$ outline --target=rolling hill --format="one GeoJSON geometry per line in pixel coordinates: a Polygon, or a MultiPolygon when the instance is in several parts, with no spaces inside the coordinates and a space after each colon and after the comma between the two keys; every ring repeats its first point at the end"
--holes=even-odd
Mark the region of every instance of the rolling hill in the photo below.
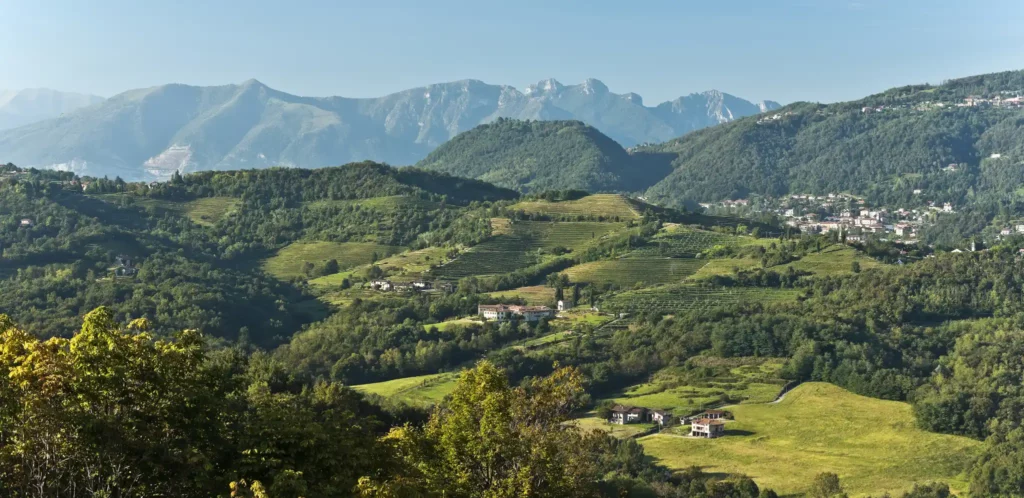
{"type": "Polygon", "coordinates": [[[501,117],[542,120],[578,119],[597,127],[625,146],[668,139],[696,129],[777,107],[773,102],[754,104],[716,91],[695,94],[649,109],[636,94],[616,95],[596,79],[567,87],[551,79],[521,92],[512,87],[469,80],[430,85],[377,98],[301,97],[275,90],[253,79],[238,85],[199,87],[175,84],[128,91],[89,108],[0,133],[0,158],[27,167],[54,168],[91,176],[118,175],[130,180],[167,179],[175,171],[184,172],[288,166],[315,168],[371,159],[398,165],[414,164],[435,148],[460,133],[501,117]]]}
{"type": "Polygon", "coordinates": [[[617,143],[596,129],[578,121],[523,121],[500,119],[493,123],[480,126],[457,136],[429,154],[418,166],[425,169],[441,171],[457,176],[475,178],[505,187],[525,191],[576,189],[591,191],[637,191],[654,184],[670,172],[666,163],[649,169],[637,162],[617,143]]]}

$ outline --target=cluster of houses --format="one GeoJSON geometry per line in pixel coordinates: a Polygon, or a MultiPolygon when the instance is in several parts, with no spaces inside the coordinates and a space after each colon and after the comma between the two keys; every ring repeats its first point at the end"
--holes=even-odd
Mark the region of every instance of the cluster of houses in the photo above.
{"type": "MultiPolygon", "coordinates": [[[[715,438],[724,435],[725,420],[731,417],[728,411],[712,409],[693,416],[686,416],[680,417],[680,424],[689,424],[691,428],[690,437],[715,438]]],[[[619,425],[649,422],[664,426],[670,422],[673,416],[670,411],[622,405],[617,405],[612,408],[610,422],[619,425]]]]}
{"type": "Polygon", "coordinates": [[[449,282],[441,282],[443,281],[432,282],[420,280],[409,282],[394,282],[390,280],[382,279],[378,279],[370,282],[370,289],[383,292],[421,292],[438,291],[450,293],[454,291],[454,285],[449,282]]]}
{"type": "MultiPolygon", "coordinates": [[[[779,199],[765,199],[755,207],[746,199],[722,201],[718,203],[701,205],[712,212],[734,213],[739,209],[751,207],[761,212],[773,213],[784,219],[786,225],[810,234],[833,232],[843,233],[848,241],[855,242],[863,241],[869,234],[878,234],[895,238],[904,242],[915,242],[922,228],[933,221],[935,216],[956,211],[951,203],[940,203],[932,201],[922,201],[922,208],[890,210],[883,208],[868,208],[864,198],[842,193],[833,193],[826,195],[795,194],[779,199]]],[[[916,188],[914,195],[922,195],[922,190],[916,188]]],[[[946,168],[956,168],[956,164],[946,168]]]]}
{"type": "Polygon", "coordinates": [[[478,306],[478,314],[482,316],[487,320],[500,322],[514,320],[524,320],[528,322],[536,322],[543,318],[553,318],[556,311],[546,306],[530,306],[498,304],[490,305],[482,304],[478,306]]]}

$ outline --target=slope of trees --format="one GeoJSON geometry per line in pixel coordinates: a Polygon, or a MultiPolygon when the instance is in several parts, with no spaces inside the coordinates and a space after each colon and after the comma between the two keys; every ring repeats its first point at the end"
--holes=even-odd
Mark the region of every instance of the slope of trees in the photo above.
{"type": "Polygon", "coordinates": [[[483,125],[457,136],[434,151],[419,163],[420,167],[449,173],[454,175],[484,180],[504,187],[533,192],[564,189],[580,189],[590,191],[638,191],[654,184],[669,171],[666,163],[638,163],[618,144],[592,127],[576,121],[520,121],[501,118],[494,123],[483,125]]]}

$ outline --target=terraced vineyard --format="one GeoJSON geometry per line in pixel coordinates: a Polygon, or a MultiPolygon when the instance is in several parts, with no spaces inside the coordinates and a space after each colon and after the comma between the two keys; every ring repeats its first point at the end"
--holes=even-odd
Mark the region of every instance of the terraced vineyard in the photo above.
{"type": "Polygon", "coordinates": [[[706,262],[697,259],[647,258],[637,258],[611,260],[590,262],[570,268],[564,272],[572,282],[603,283],[615,284],[621,287],[631,287],[640,282],[646,285],[670,283],[678,283],[698,271],[706,262]]]}
{"type": "Polygon", "coordinates": [[[693,284],[684,284],[680,285],[626,292],[611,297],[603,303],[603,309],[614,312],[642,313],[653,312],[669,313],[684,312],[706,309],[718,306],[735,304],[743,302],[777,302],[797,299],[801,291],[747,287],[716,287],[693,284]]]}
{"type": "Polygon", "coordinates": [[[471,276],[493,275],[507,273],[539,262],[537,249],[549,249],[560,247],[571,249],[578,249],[618,229],[624,228],[623,224],[595,222],[515,222],[504,228],[504,232],[462,254],[455,260],[433,270],[432,274],[438,278],[455,279],[471,276]]]}
{"type": "Polygon", "coordinates": [[[626,256],[639,258],[648,257],[692,257],[717,245],[726,245],[738,243],[738,237],[709,231],[682,228],[657,235],[651,240],[649,245],[638,249],[626,256]]]}

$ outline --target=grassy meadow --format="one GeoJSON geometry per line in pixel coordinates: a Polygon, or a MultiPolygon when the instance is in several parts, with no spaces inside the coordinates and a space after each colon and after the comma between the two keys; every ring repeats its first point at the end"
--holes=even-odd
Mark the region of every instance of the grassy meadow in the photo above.
{"type": "Polygon", "coordinates": [[[366,394],[373,394],[396,401],[402,402],[412,406],[428,407],[439,403],[454,387],[458,378],[458,373],[448,372],[444,373],[404,378],[375,383],[352,386],[356,390],[366,394]]]}
{"type": "Polygon", "coordinates": [[[332,259],[337,259],[340,269],[345,269],[372,262],[374,253],[381,257],[401,251],[401,247],[387,246],[371,243],[349,242],[341,243],[340,242],[297,242],[284,247],[273,256],[265,260],[262,265],[265,271],[280,279],[287,279],[302,276],[302,269],[305,262],[316,263],[332,259]]]}
{"type": "Polygon", "coordinates": [[[686,367],[668,367],[654,374],[649,381],[628,387],[607,398],[617,403],[656,409],[668,409],[679,415],[685,415],[723,402],[732,403],[767,403],[775,398],[786,381],[778,377],[785,359],[765,358],[730,358],[694,357],[688,361],[686,367]]]}
{"type": "Polygon", "coordinates": [[[548,201],[524,201],[511,206],[511,209],[518,210],[533,214],[573,216],[600,216],[610,219],[629,220],[641,217],[629,200],[618,194],[593,194],[576,200],[552,202],[548,201]]]}
{"type": "Polygon", "coordinates": [[[726,435],[718,440],[697,439],[668,434],[651,435],[640,440],[648,454],[670,468],[681,469],[696,465],[706,472],[747,475],[763,487],[770,487],[783,495],[805,493],[817,472],[836,472],[850,496],[880,495],[886,492],[895,493],[912,487],[913,483],[946,482],[956,489],[963,490],[962,473],[982,444],[969,438],[931,433],[917,428],[909,404],[863,397],[826,383],[808,383],[797,387],[776,404],[744,404],[728,407],[736,419],[726,423],[726,435]]]}

